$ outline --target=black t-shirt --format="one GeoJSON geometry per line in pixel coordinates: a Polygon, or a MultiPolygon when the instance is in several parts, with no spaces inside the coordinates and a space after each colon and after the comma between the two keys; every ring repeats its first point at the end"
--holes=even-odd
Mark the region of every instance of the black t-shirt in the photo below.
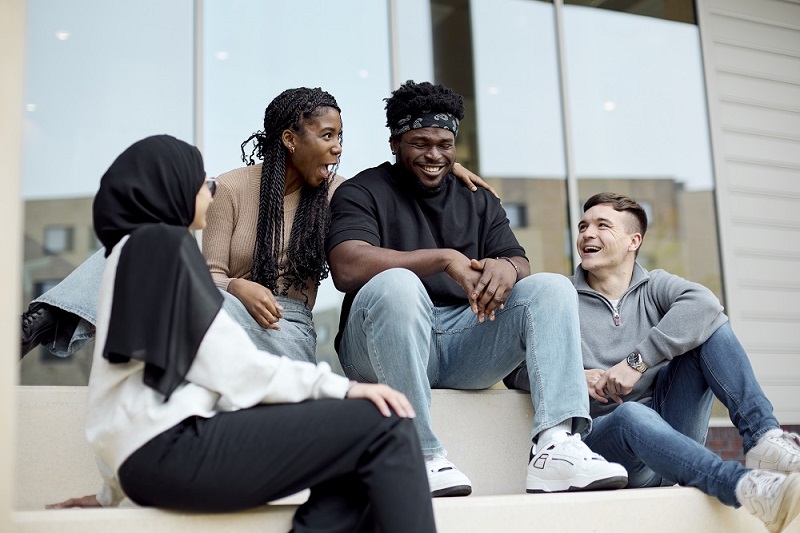
{"type": "MultiPolygon", "coordinates": [[[[443,187],[434,193],[423,192],[416,185],[416,178],[398,165],[386,162],[377,167],[364,170],[341,185],[331,199],[331,224],[326,246],[328,254],[336,245],[348,240],[360,240],[379,247],[402,251],[439,248],[450,248],[458,250],[471,259],[524,256],[525,252],[510,229],[507,217],[498,199],[481,187],[474,193],[449,174],[444,178],[443,187]]],[[[468,304],[467,296],[459,285],[443,272],[421,279],[434,304],[438,306],[468,304]]],[[[347,294],[343,304],[340,334],[344,326],[354,294],[347,294]]]]}

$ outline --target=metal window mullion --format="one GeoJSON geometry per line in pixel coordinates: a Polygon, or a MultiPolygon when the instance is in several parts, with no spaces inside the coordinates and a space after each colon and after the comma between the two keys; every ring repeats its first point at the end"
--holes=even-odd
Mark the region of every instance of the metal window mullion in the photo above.
{"type": "Polygon", "coordinates": [[[203,80],[204,66],[203,41],[204,35],[203,28],[204,4],[204,0],[194,0],[194,4],[193,61],[194,66],[193,87],[193,143],[202,153],[204,146],[203,115],[204,78],[203,80]]]}
{"type": "MultiPolygon", "coordinates": [[[[580,219],[580,202],[577,178],[575,174],[573,150],[574,149],[571,131],[571,111],[568,88],[567,65],[563,18],[563,0],[553,0],[557,58],[561,103],[562,126],[567,187],[568,212],[570,243],[576,242],[577,225],[580,219]]],[[[571,255],[573,260],[573,269],[580,261],[573,248],[570,244],[571,255]]]]}

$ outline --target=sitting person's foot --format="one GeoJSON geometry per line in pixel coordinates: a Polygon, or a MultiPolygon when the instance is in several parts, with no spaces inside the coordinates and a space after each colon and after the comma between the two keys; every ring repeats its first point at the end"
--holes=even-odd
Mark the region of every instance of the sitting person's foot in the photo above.
{"type": "Polygon", "coordinates": [[[592,451],[581,440],[579,435],[558,434],[548,442],[543,444],[537,452],[532,451],[527,472],[526,489],[528,493],[618,489],[627,486],[628,476],[624,467],[616,463],[611,463],[592,451]]]}
{"type": "Polygon", "coordinates": [[[472,488],[469,478],[455,467],[451,461],[447,460],[443,455],[439,454],[431,457],[426,457],[425,463],[432,497],[461,496],[467,496],[471,494],[472,488]]]}
{"type": "Polygon", "coordinates": [[[798,434],[786,432],[780,429],[774,429],[763,435],[758,442],[746,455],[746,467],[753,469],[763,469],[784,472],[800,472],[800,438],[798,434]]]}
{"type": "Polygon", "coordinates": [[[800,512],[800,473],[787,474],[763,470],[751,470],[740,479],[736,486],[735,492],[738,500],[751,514],[763,521],[768,530],[774,533],[783,531],[794,519],[800,512]]]}
{"type": "Polygon", "coordinates": [[[47,343],[54,337],[57,318],[48,305],[40,303],[35,303],[30,305],[28,310],[22,314],[21,327],[21,358],[34,348],[43,342],[47,343]]]}

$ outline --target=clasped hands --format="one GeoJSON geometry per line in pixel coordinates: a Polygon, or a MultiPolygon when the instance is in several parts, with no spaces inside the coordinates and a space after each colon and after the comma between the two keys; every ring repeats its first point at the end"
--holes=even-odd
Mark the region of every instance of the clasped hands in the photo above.
{"type": "Polygon", "coordinates": [[[467,295],[471,309],[481,323],[487,318],[492,322],[495,318],[495,312],[498,308],[503,309],[505,301],[517,280],[517,271],[511,263],[504,259],[494,259],[488,258],[480,260],[470,259],[455,250],[453,258],[445,269],[445,273],[460,285],[467,295]]]}
{"type": "Polygon", "coordinates": [[[602,403],[608,403],[608,398],[610,398],[619,404],[623,403],[622,396],[629,394],[642,375],[641,373],[628,365],[625,359],[607,370],[595,369],[586,369],[585,373],[589,394],[592,398],[602,403]]]}

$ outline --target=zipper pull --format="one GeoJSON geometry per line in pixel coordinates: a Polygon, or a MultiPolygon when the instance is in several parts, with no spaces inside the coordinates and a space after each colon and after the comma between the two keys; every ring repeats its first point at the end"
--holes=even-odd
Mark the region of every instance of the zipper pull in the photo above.
{"type": "Polygon", "coordinates": [[[620,316],[618,311],[617,308],[615,308],[613,309],[614,313],[614,321],[616,326],[620,326],[620,316]]]}

